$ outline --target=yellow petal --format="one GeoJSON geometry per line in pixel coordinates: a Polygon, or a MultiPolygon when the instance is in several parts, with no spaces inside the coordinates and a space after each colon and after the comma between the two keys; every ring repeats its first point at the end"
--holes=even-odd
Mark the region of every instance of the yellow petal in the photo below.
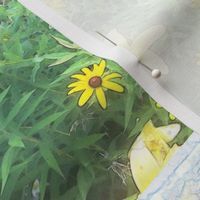
{"type": "Polygon", "coordinates": [[[86,86],[84,85],[80,85],[72,89],[68,92],[68,95],[73,94],[73,93],[81,91],[86,89],[86,86]]]}
{"type": "Polygon", "coordinates": [[[121,74],[117,73],[112,73],[107,75],[102,79],[106,81],[107,81],[114,78],[121,78],[122,77],[121,74]]]}
{"type": "Polygon", "coordinates": [[[90,75],[92,72],[89,68],[85,67],[86,68],[82,68],[81,71],[86,75],[90,75]]]}
{"type": "Polygon", "coordinates": [[[144,143],[140,137],[140,135],[137,140],[134,143],[131,149],[129,154],[130,156],[130,161],[131,171],[136,184],[141,193],[142,192],[146,189],[156,176],[160,173],[161,169],[156,160],[148,149],[146,148],[144,143]]]}
{"type": "Polygon", "coordinates": [[[137,186],[141,193],[142,192],[143,192],[160,172],[165,165],[166,165],[169,160],[174,154],[178,148],[178,147],[175,143],[172,147],[171,149],[162,137],[165,131],[165,135],[170,132],[170,129],[173,128],[175,133],[176,132],[180,131],[179,130],[178,126],[172,127],[174,126],[160,127],[156,128],[153,124],[151,120],[145,124],[145,125],[142,131],[132,146],[130,152],[129,151],[131,170],[132,174],[137,186]]]}
{"type": "Polygon", "coordinates": [[[88,81],[88,79],[86,75],[79,74],[75,74],[70,77],[76,79],[77,79],[81,81],[88,81]]]}
{"type": "Polygon", "coordinates": [[[78,105],[81,106],[85,105],[92,95],[94,90],[95,89],[93,89],[89,87],[87,87],[87,88],[81,95],[79,99],[78,105]]]}
{"type": "Polygon", "coordinates": [[[85,85],[85,82],[81,81],[76,81],[78,82],[74,82],[70,84],[67,86],[68,88],[77,87],[81,85],[85,85]]]}
{"type": "Polygon", "coordinates": [[[96,96],[99,103],[103,109],[105,109],[107,105],[106,100],[105,94],[102,88],[103,87],[98,87],[100,88],[96,88],[96,96]]]}
{"type": "Polygon", "coordinates": [[[124,89],[120,84],[109,81],[105,81],[103,78],[102,85],[102,86],[108,89],[118,92],[120,92],[120,93],[124,91],[124,89]]]}
{"type": "Polygon", "coordinates": [[[105,60],[101,60],[99,64],[99,65],[101,68],[105,68],[106,64],[106,61],[105,60]]]}
{"type": "Polygon", "coordinates": [[[106,65],[106,64],[105,60],[101,60],[99,64],[98,66],[98,64],[94,64],[93,66],[93,70],[94,74],[98,76],[102,76],[104,72],[106,65]]]}
{"type": "Polygon", "coordinates": [[[149,123],[146,123],[141,133],[141,136],[147,148],[152,154],[157,161],[160,166],[162,166],[165,158],[170,149],[170,148],[167,143],[166,143],[164,139],[162,139],[161,135],[161,131],[155,127],[151,121],[147,122],[149,123]]]}

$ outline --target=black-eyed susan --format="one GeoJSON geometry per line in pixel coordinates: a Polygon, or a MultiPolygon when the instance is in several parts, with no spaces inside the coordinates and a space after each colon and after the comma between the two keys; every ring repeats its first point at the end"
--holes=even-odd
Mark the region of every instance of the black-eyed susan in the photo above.
{"type": "Polygon", "coordinates": [[[107,107],[107,103],[105,95],[105,90],[111,90],[120,93],[124,92],[124,87],[121,85],[117,83],[112,81],[112,79],[118,78],[122,78],[121,74],[115,72],[107,74],[105,74],[106,66],[106,62],[105,60],[101,60],[99,64],[94,64],[92,69],[88,68],[90,67],[85,67],[80,70],[84,73],[79,74],[75,74],[70,77],[78,80],[68,85],[68,88],[72,88],[71,89],[68,93],[68,95],[78,92],[83,91],[78,101],[78,105],[81,106],[85,105],[90,99],[93,95],[95,95],[97,100],[102,108],[104,109],[107,107]]]}

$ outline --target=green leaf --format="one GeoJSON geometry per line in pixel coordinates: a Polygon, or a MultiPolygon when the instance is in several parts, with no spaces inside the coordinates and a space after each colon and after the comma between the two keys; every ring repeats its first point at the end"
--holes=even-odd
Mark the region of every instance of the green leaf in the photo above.
{"type": "Polygon", "coordinates": [[[6,119],[4,126],[5,127],[13,120],[24,105],[33,93],[35,91],[32,91],[22,97],[14,106],[10,112],[9,113],[6,119]]]}
{"type": "Polygon", "coordinates": [[[59,186],[58,182],[60,183],[60,176],[59,176],[55,173],[51,172],[50,177],[49,183],[50,185],[49,189],[50,191],[50,196],[49,194],[50,198],[48,198],[52,200],[56,199],[57,200],[58,195],[59,197],[60,189],[60,185],[59,186]]]}
{"type": "Polygon", "coordinates": [[[174,146],[172,145],[176,144],[180,146],[184,144],[184,143],[192,133],[193,131],[187,128],[186,126],[182,125],[181,129],[179,133],[174,139],[175,140],[172,140],[169,144],[170,146],[174,146]]]}
{"type": "Polygon", "coordinates": [[[10,175],[10,176],[7,182],[2,195],[1,198],[1,200],[6,200],[11,199],[12,194],[15,192],[15,187],[18,182],[18,180],[20,176],[24,169],[24,167],[22,167],[17,169],[16,169],[14,173],[10,175]]]}
{"type": "Polygon", "coordinates": [[[46,50],[48,47],[48,43],[49,39],[46,34],[42,34],[44,35],[41,35],[39,42],[39,48],[37,52],[39,53],[37,54],[42,54],[46,52],[46,50]]]}
{"type": "Polygon", "coordinates": [[[78,187],[74,187],[70,188],[69,190],[66,190],[68,191],[64,193],[66,194],[64,194],[59,198],[57,199],[60,200],[64,200],[69,199],[70,200],[74,200],[77,194],[77,192],[79,192],[77,188],[78,187]]]}
{"type": "Polygon", "coordinates": [[[100,60],[101,59],[93,56],[86,56],[69,66],[68,67],[61,75],[68,75],[72,73],[77,72],[77,70],[80,70],[81,68],[89,66],[96,63],[99,63],[100,60]]]}
{"type": "Polygon", "coordinates": [[[125,131],[128,126],[128,124],[132,114],[132,109],[135,102],[135,87],[129,84],[128,83],[126,87],[127,89],[127,95],[125,107],[125,125],[124,130],[125,128],[125,131]]]}
{"type": "Polygon", "coordinates": [[[3,20],[1,21],[6,20],[7,16],[7,14],[6,9],[2,6],[0,6],[0,19],[3,20]]]}
{"type": "Polygon", "coordinates": [[[19,39],[20,38],[15,38],[15,41],[11,44],[13,45],[9,47],[9,51],[6,51],[3,53],[6,59],[6,60],[17,61],[22,59],[23,57],[23,52],[24,54],[21,43],[19,39]]]}
{"type": "Polygon", "coordinates": [[[55,158],[50,149],[49,146],[43,143],[41,144],[40,145],[40,152],[42,156],[47,163],[49,167],[53,169],[59,174],[63,177],[64,177],[64,176],[58,164],[56,159],[55,158]]]}
{"type": "Polygon", "coordinates": [[[19,126],[20,125],[33,113],[39,104],[40,104],[47,92],[46,90],[44,93],[37,98],[36,98],[32,101],[30,105],[29,104],[27,109],[26,107],[26,109],[23,113],[23,115],[21,119],[20,120],[19,126]]]}
{"type": "Polygon", "coordinates": [[[65,112],[60,112],[52,114],[49,116],[34,124],[33,128],[31,129],[29,133],[32,134],[33,134],[44,128],[56,120],[60,117],[66,112],[64,111],[65,112]]]}
{"type": "Polygon", "coordinates": [[[31,74],[32,81],[34,84],[36,77],[37,73],[40,68],[40,63],[38,62],[36,63],[35,64],[35,65],[32,71],[32,76],[31,74]]]}
{"type": "Polygon", "coordinates": [[[72,146],[74,151],[75,150],[86,148],[89,147],[89,146],[94,144],[105,136],[105,134],[101,133],[103,134],[94,134],[87,136],[80,137],[76,137],[71,141],[69,142],[71,142],[71,146],[72,146]]]}
{"type": "Polygon", "coordinates": [[[14,159],[15,159],[16,153],[17,153],[16,148],[10,147],[6,152],[3,157],[3,158],[1,166],[2,182],[1,193],[1,195],[3,191],[7,181],[11,167],[14,159]]]}
{"type": "Polygon", "coordinates": [[[72,54],[68,54],[61,58],[56,61],[50,65],[49,66],[49,67],[58,65],[64,63],[68,61],[77,55],[77,53],[70,53],[72,54]]]}
{"type": "Polygon", "coordinates": [[[60,59],[68,54],[68,52],[58,52],[56,53],[46,54],[43,56],[41,57],[44,59],[50,59],[55,60],[56,59],[60,59]]]}
{"type": "Polygon", "coordinates": [[[12,147],[18,147],[25,148],[24,144],[20,136],[14,135],[14,134],[10,137],[9,142],[8,144],[12,147]]]}
{"type": "Polygon", "coordinates": [[[122,200],[137,200],[138,196],[138,194],[135,194],[131,196],[124,199],[122,200]]]}
{"type": "Polygon", "coordinates": [[[95,63],[99,63],[100,58],[99,58],[92,56],[82,54],[82,55],[76,57],[77,59],[77,61],[76,61],[72,64],[66,67],[69,67],[55,80],[50,83],[51,86],[55,85],[61,81],[67,78],[65,77],[68,76],[72,74],[73,73],[77,73],[77,71],[84,67],[90,66],[91,65],[95,63]]]}
{"type": "Polygon", "coordinates": [[[50,170],[46,169],[41,173],[40,186],[40,200],[44,200],[46,190],[47,184],[47,180],[49,171],[50,170]]]}
{"type": "Polygon", "coordinates": [[[25,11],[23,6],[21,4],[17,3],[17,4],[13,2],[12,3],[8,10],[7,10],[9,18],[13,18],[16,17],[16,18],[24,14],[25,11]]]}
{"type": "Polygon", "coordinates": [[[52,35],[52,36],[57,42],[65,47],[72,49],[79,49],[80,47],[74,44],[60,38],[56,37],[52,35]]]}
{"type": "Polygon", "coordinates": [[[8,179],[3,192],[2,196],[2,200],[6,200],[10,199],[10,197],[13,193],[13,191],[15,191],[16,184],[18,184],[18,180],[21,174],[24,170],[27,165],[27,163],[31,161],[35,156],[33,153],[33,155],[29,157],[31,158],[26,159],[26,161],[21,163],[11,167],[13,168],[11,169],[9,175],[10,173],[10,175],[9,179],[8,179]]]}
{"type": "Polygon", "coordinates": [[[8,88],[3,91],[0,95],[0,103],[1,103],[7,94],[10,88],[9,86],[8,88]]]}
{"type": "Polygon", "coordinates": [[[79,200],[86,200],[87,196],[88,193],[90,188],[92,185],[94,178],[94,174],[86,168],[85,167],[81,167],[78,172],[77,178],[79,191],[80,193],[81,199],[79,200]]]}
{"type": "Polygon", "coordinates": [[[3,71],[8,69],[8,68],[12,69],[16,69],[14,70],[26,67],[32,68],[32,66],[34,59],[32,58],[31,59],[27,59],[14,61],[13,60],[11,61],[0,61],[0,72],[4,72],[3,71]]]}
{"type": "Polygon", "coordinates": [[[136,119],[137,120],[136,123],[135,127],[132,130],[129,135],[129,137],[134,136],[140,132],[143,128],[146,122],[150,120],[154,112],[153,109],[147,109],[145,112],[145,108],[144,106],[142,111],[142,108],[136,119]]]}

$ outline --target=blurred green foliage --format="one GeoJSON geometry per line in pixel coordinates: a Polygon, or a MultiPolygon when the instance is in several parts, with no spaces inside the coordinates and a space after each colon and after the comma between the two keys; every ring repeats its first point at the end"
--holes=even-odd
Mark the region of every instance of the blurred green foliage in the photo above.
{"type": "MultiPolygon", "coordinates": [[[[65,38],[51,27],[13,0],[0,7],[0,164],[0,172],[1,200],[28,200],[32,199],[63,200],[94,200],[109,200],[136,199],[138,191],[130,174],[128,154],[130,147],[146,122],[151,119],[158,126],[180,121],[170,121],[167,110],[156,108],[155,103],[127,73],[113,61],[107,61],[107,68],[111,71],[116,71],[122,74],[123,78],[120,83],[124,85],[126,89],[125,94],[119,94],[110,91],[106,91],[109,104],[107,110],[103,111],[94,100],[82,108],[77,106],[78,94],[67,96],[66,86],[71,82],[70,75],[77,72],[83,67],[98,63],[101,59],[81,49],[65,38]],[[33,183],[39,179],[39,186],[33,183]],[[38,198],[36,190],[40,191],[38,198]],[[62,42],[59,38],[65,39],[62,42]]],[[[175,140],[180,146],[191,133],[191,130],[182,125],[182,130],[175,140]]]]}

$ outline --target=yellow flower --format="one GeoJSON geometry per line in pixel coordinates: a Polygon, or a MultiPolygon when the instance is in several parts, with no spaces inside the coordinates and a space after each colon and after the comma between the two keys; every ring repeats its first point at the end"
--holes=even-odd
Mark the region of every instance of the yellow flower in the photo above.
{"type": "Polygon", "coordinates": [[[106,64],[105,60],[101,60],[99,64],[94,64],[93,66],[93,70],[88,67],[83,68],[80,70],[84,73],[80,74],[75,74],[70,77],[78,80],[77,81],[72,83],[67,87],[72,89],[68,92],[68,95],[78,92],[82,91],[82,93],[80,96],[78,103],[79,106],[82,106],[86,104],[95,92],[95,95],[101,107],[104,109],[107,107],[107,103],[105,95],[105,90],[108,89],[117,92],[121,93],[124,92],[124,87],[117,83],[111,81],[111,79],[117,78],[121,78],[120,74],[115,72],[105,75],[106,64]]]}
{"type": "Polygon", "coordinates": [[[131,169],[132,174],[138,188],[142,193],[146,189],[156,176],[158,176],[160,172],[174,154],[178,148],[178,147],[175,143],[171,148],[168,143],[174,139],[180,130],[180,124],[173,124],[166,126],[159,127],[155,127],[151,120],[145,124],[145,125],[142,131],[132,146],[129,153],[131,169]]]}

